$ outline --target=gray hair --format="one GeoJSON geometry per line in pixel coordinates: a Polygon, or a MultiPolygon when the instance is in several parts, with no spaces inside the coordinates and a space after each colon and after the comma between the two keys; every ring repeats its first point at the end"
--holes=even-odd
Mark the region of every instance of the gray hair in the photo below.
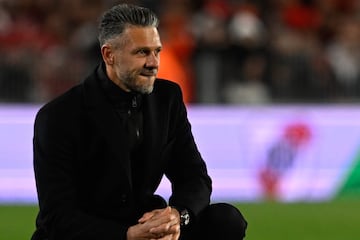
{"type": "Polygon", "coordinates": [[[99,40],[101,46],[109,40],[114,38],[120,35],[125,29],[127,27],[131,25],[135,26],[150,27],[158,27],[159,23],[159,19],[154,12],[147,8],[129,4],[120,4],[113,7],[104,13],[101,19],[100,19],[98,40],[99,40]]]}

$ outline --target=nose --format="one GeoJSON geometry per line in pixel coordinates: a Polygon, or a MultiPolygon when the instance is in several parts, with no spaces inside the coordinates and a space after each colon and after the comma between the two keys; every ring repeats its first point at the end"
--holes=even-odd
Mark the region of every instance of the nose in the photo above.
{"type": "Polygon", "coordinates": [[[146,63],[146,67],[153,67],[157,68],[158,67],[160,62],[160,58],[159,53],[152,52],[152,53],[147,56],[146,63]]]}

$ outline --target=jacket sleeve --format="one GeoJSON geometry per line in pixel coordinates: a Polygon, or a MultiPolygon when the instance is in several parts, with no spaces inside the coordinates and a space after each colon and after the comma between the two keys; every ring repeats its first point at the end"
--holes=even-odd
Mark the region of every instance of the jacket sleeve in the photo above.
{"type": "Polygon", "coordinates": [[[188,209],[195,218],[198,213],[210,203],[210,197],[212,190],[212,181],[208,174],[206,165],[197,147],[191,130],[191,126],[187,117],[187,113],[185,105],[182,99],[181,89],[177,87],[175,92],[171,107],[170,132],[169,142],[173,142],[172,151],[169,158],[168,166],[166,172],[167,177],[171,183],[172,189],[172,194],[169,200],[170,205],[188,209]]]}
{"type": "Polygon", "coordinates": [[[34,128],[33,148],[34,154],[34,167],[40,210],[37,219],[37,232],[45,235],[48,240],[74,240],[79,239],[96,240],[100,239],[115,240],[125,240],[128,226],[123,225],[117,222],[86,214],[81,209],[78,202],[76,185],[74,184],[76,173],[74,165],[76,150],[76,142],[73,135],[71,125],[74,125],[70,117],[63,117],[66,113],[61,113],[61,109],[54,108],[50,110],[40,110],[36,118],[34,128]]]}

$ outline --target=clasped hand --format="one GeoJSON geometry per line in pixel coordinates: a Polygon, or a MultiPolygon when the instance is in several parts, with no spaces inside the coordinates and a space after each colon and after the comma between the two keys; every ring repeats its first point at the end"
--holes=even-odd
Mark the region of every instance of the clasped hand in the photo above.
{"type": "Polygon", "coordinates": [[[178,240],[180,235],[180,217],[179,213],[175,208],[167,207],[163,209],[157,209],[146,213],[138,220],[138,224],[132,226],[128,229],[127,236],[127,240],[178,240]]]}

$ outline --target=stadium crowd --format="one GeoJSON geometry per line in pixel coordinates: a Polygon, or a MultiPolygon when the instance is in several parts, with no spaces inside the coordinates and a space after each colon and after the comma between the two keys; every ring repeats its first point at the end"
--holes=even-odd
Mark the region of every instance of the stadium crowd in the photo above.
{"type": "Polygon", "coordinates": [[[103,10],[119,2],[135,3],[151,8],[161,17],[160,30],[164,49],[161,54],[161,65],[158,76],[178,82],[184,91],[184,98],[187,103],[197,103],[216,104],[220,103],[243,104],[261,104],[289,102],[298,103],[328,102],[337,103],[360,102],[360,1],[356,0],[194,0],[154,0],[132,1],[97,0],[0,0],[0,102],[43,102],[55,97],[80,81],[97,65],[100,59],[97,38],[97,22],[103,10]]]}

